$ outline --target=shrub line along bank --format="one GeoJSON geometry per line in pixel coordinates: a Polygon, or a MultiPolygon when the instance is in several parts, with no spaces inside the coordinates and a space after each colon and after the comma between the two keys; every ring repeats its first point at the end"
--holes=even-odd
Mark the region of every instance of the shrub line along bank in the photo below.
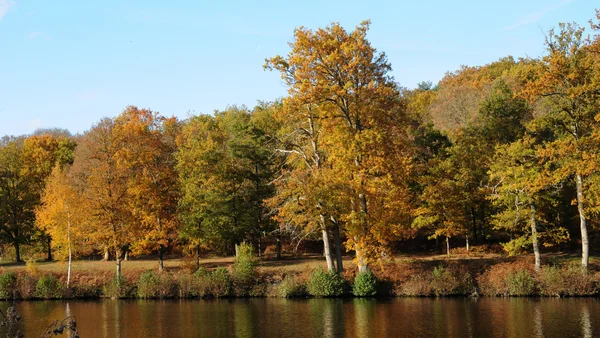
{"type": "Polygon", "coordinates": [[[0,275],[0,298],[5,300],[119,298],[160,299],[183,298],[258,297],[333,297],[354,296],[358,297],[373,296],[437,297],[456,296],[541,296],[562,297],[597,296],[600,285],[600,273],[582,270],[578,265],[546,266],[537,272],[518,262],[497,264],[478,274],[468,271],[464,265],[440,265],[433,268],[407,272],[386,270],[362,273],[356,276],[342,276],[319,269],[313,270],[308,277],[297,273],[274,275],[257,273],[254,261],[240,259],[230,268],[220,267],[211,271],[202,268],[193,273],[183,272],[174,273],[146,271],[136,276],[104,279],[82,274],[67,289],[64,274],[59,274],[22,271],[16,272],[5,272],[0,275]]]}

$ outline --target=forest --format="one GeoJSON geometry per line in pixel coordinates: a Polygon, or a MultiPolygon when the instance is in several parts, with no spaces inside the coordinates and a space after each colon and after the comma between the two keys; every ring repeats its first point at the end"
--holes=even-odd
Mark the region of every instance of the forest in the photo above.
{"type": "Polygon", "coordinates": [[[259,255],[271,249],[279,259],[283,247],[292,250],[305,240],[321,240],[328,271],[343,272],[342,255],[352,254],[359,273],[387,259],[407,243],[451,253],[451,248],[496,243],[509,255],[533,254],[535,270],[543,265],[541,252],[564,250],[581,253],[581,264],[585,269],[600,240],[597,224],[600,211],[600,11],[588,25],[562,23],[539,38],[546,48],[544,55],[538,58],[507,56],[484,66],[464,66],[445,75],[439,83],[423,82],[413,89],[401,87],[392,76],[392,67],[384,53],[375,49],[367,39],[370,22],[366,21],[349,31],[337,23],[316,30],[300,27],[294,31],[289,53],[265,59],[264,70],[280,73],[289,94],[273,102],[260,102],[254,107],[232,106],[212,114],[193,115],[181,120],[146,108],[126,107],[118,116],[101,120],[77,136],[62,128],[40,129],[29,135],[5,136],[0,140],[0,236],[2,258],[22,262],[24,248],[49,260],[99,256],[116,262],[118,276],[121,272],[121,261],[130,256],[153,255],[161,272],[167,253],[199,258],[206,253],[233,254],[243,242],[251,243],[259,255]]]}

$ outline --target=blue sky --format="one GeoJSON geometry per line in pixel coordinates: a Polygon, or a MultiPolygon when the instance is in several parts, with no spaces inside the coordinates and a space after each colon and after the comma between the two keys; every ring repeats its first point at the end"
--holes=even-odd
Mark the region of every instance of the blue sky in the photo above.
{"type": "Polygon", "coordinates": [[[152,1],[0,0],[0,135],[29,133],[39,127],[64,127],[75,133],[84,131],[101,118],[118,114],[129,104],[184,118],[190,113],[210,113],[234,104],[252,106],[259,100],[270,101],[286,94],[278,74],[262,71],[265,57],[286,53],[295,27],[319,28],[335,20],[350,30],[364,19],[373,21],[368,38],[378,50],[385,51],[393,67],[393,75],[400,84],[411,88],[423,80],[437,82],[448,70],[455,70],[462,65],[483,65],[506,55],[538,57],[543,54],[543,33],[560,22],[575,21],[585,26],[600,4],[593,0],[505,1],[303,1],[152,1]]]}

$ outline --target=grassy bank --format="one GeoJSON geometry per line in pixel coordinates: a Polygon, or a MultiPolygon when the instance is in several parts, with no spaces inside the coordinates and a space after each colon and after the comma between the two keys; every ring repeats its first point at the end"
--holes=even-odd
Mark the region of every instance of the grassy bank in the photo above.
{"type": "Polygon", "coordinates": [[[450,258],[442,256],[395,257],[391,262],[372,266],[372,274],[356,275],[356,269],[350,257],[345,258],[345,272],[340,276],[323,272],[323,259],[317,256],[286,257],[282,260],[267,260],[257,261],[253,259],[214,258],[202,260],[200,269],[195,270],[194,264],[182,259],[170,259],[166,261],[166,271],[158,273],[156,260],[135,260],[124,262],[122,279],[116,279],[114,275],[115,262],[89,261],[78,261],[74,263],[70,287],[66,288],[66,262],[46,262],[22,264],[4,264],[0,269],[0,299],[13,299],[126,298],[162,299],[169,298],[250,297],[314,297],[369,296],[439,297],[450,296],[487,296],[491,297],[532,296],[566,297],[581,296],[597,296],[600,289],[600,261],[592,259],[590,268],[584,272],[579,266],[577,257],[557,254],[544,257],[546,264],[540,271],[533,271],[532,257],[509,258],[496,255],[456,255],[450,258]]]}

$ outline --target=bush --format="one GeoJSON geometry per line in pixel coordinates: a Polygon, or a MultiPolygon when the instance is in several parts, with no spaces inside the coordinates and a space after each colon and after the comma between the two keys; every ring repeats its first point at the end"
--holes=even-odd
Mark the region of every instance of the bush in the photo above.
{"type": "Polygon", "coordinates": [[[247,296],[252,295],[252,291],[255,287],[257,283],[256,261],[253,255],[253,249],[252,245],[245,242],[242,242],[238,250],[238,254],[233,265],[232,282],[232,291],[235,296],[247,296]]]}
{"type": "Polygon", "coordinates": [[[564,269],[561,269],[553,266],[545,267],[541,270],[538,276],[539,284],[539,291],[541,295],[548,296],[555,296],[559,297],[568,296],[588,296],[596,294],[597,290],[592,276],[580,266],[570,266],[564,269]]]}
{"type": "Polygon", "coordinates": [[[307,296],[306,285],[300,282],[292,275],[286,275],[282,281],[277,288],[277,295],[284,298],[302,297],[307,296]]]}
{"type": "Polygon", "coordinates": [[[461,272],[445,268],[441,265],[433,269],[431,276],[431,289],[434,295],[441,296],[466,295],[470,293],[473,287],[472,278],[468,272],[461,272]]]}
{"type": "Polygon", "coordinates": [[[16,275],[12,272],[7,272],[0,275],[0,299],[8,300],[16,298],[17,284],[17,279],[16,275]]]}
{"type": "Polygon", "coordinates": [[[510,296],[527,296],[535,294],[536,285],[535,281],[529,271],[525,270],[520,270],[509,275],[507,280],[508,284],[508,290],[510,296]]]}
{"type": "Polygon", "coordinates": [[[62,296],[63,289],[62,285],[58,279],[52,274],[42,276],[37,282],[36,285],[36,289],[35,293],[38,298],[47,299],[52,299],[61,298],[62,296]]]}
{"type": "Polygon", "coordinates": [[[150,270],[142,273],[137,283],[137,297],[144,299],[157,298],[159,291],[159,278],[154,273],[154,272],[150,270]]]}
{"type": "Polygon", "coordinates": [[[215,271],[209,272],[203,269],[198,270],[194,275],[195,283],[195,295],[202,297],[222,297],[230,295],[231,283],[231,277],[227,269],[223,267],[218,267],[215,271]]]}
{"type": "Polygon", "coordinates": [[[532,266],[530,263],[523,261],[524,262],[504,263],[496,264],[487,270],[476,279],[482,295],[491,296],[515,296],[528,294],[535,291],[535,281],[532,276],[531,270],[532,266]]]}
{"type": "Polygon", "coordinates": [[[129,283],[122,275],[119,277],[116,276],[112,279],[106,284],[104,285],[103,292],[104,296],[108,297],[113,299],[126,298],[130,297],[132,289],[131,285],[129,283]]]}
{"type": "Polygon", "coordinates": [[[36,279],[31,276],[27,274],[18,274],[17,277],[17,291],[20,298],[24,300],[34,298],[36,295],[36,283],[37,283],[36,279]]]}
{"type": "Polygon", "coordinates": [[[404,296],[418,296],[422,297],[425,296],[429,296],[433,293],[431,286],[430,276],[422,273],[418,273],[411,276],[407,282],[403,283],[400,289],[400,294],[404,296]]]}
{"type": "Polygon", "coordinates": [[[326,272],[322,269],[318,268],[311,273],[310,278],[307,285],[307,289],[310,295],[317,297],[333,297],[342,295],[344,291],[345,282],[341,277],[334,272],[326,272]]]}
{"type": "Polygon", "coordinates": [[[365,272],[359,273],[356,277],[353,286],[353,295],[360,297],[369,297],[374,296],[377,292],[377,280],[373,273],[369,269],[365,272]]]}

